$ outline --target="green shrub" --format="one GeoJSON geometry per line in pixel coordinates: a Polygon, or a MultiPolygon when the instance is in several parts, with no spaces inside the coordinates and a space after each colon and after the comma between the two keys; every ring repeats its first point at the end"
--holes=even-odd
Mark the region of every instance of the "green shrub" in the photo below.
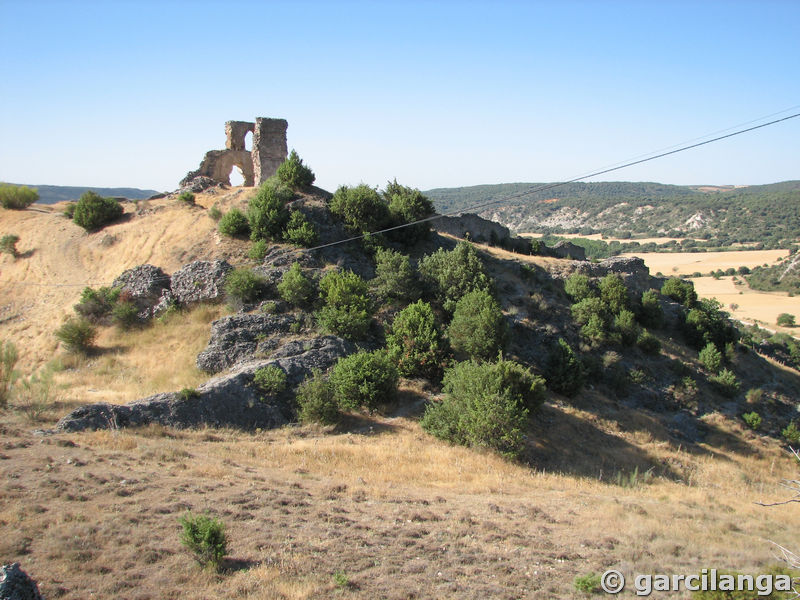
{"type": "Polygon", "coordinates": [[[253,382],[256,387],[263,392],[270,395],[275,395],[283,392],[286,388],[286,373],[280,367],[273,365],[270,365],[257,369],[254,374],[254,378],[253,382]]]}
{"type": "Polygon", "coordinates": [[[349,230],[354,232],[363,233],[380,230],[389,224],[390,218],[388,207],[376,190],[364,184],[355,187],[341,186],[334,194],[329,205],[331,212],[342,220],[349,230]]]}
{"type": "Polygon", "coordinates": [[[57,339],[62,342],[69,352],[78,353],[87,353],[93,348],[97,333],[95,328],[87,319],[71,317],[54,333],[57,339]]]}
{"type": "Polygon", "coordinates": [[[310,187],[315,181],[315,176],[312,170],[303,164],[302,160],[293,148],[286,160],[278,167],[276,174],[277,178],[284,184],[294,189],[310,187]]]}
{"type": "Polygon", "coordinates": [[[251,240],[264,239],[278,240],[282,238],[283,231],[289,220],[289,211],[285,205],[294,198],[292,191],[286,186],[274,179],[269,179],[260,186],[256,194],[249,202],[247,214],[250,230],[251,240]]]}
{"type": "Polygon", "coordinates": [[[179,521],[182,528],[180,540],[183,546],[189,550],[200,565],[204,567],[208,566],[218,569],[227,552],[227,539],[224,524],[218,520],[208,515],[194,515],[189,511],[179,521]]]}
{"type": "Polygon", "coordinates": [[[497,301],[485,290],[474,290],[464,295],[456,304],[452,320],[446,331],[449,342],[457,356],[482,360],[488,360],[496,356],[505,344],[507,332],[507,327],[503,313],[497,301]]]}
{"type": "Polygon", "coordinates": [[[179,200],[189,205],[195,205],[195,194],[190,191],[186,191],[181,193],[178,197],[179,200]]]}
{"type": "Polygon", "coordinates": [[[376,294],[383,299],[393,299],[401,301],[413,301],[420,297],[419,283],[415,272],[410,263],[408,256],[391,249],[378,248],[375,255],[376,265],[376,276],[370,283],[376,294]]]}
{"type": "Polygon", "coordinates": [[[763,391],[758,388],[752,388],[747,391],[745,395],[746,401],[750,404],[758,404],[761,402],[763,395],[763,391]]]}
{"type": "Polygon", "coordinates": [[[643,292],[638,317],[641,324],[646,327],[659,328],[663,325],[664,317],[663,311],[659,299],[659,293],[653,289],[643,292]]]}
{"type": "Polygon", "coordinates": [[[69,202],[61,213],[70,220],[73,220],[75,208],[77,203],[75,202],[69,202]]]}
{"type": "Polygon", "coordinates": [[[199,398],[200,394],[198,390],[194,388],[183,388],[177,393],[182,400],[187,401],[199,398]]]}
{"type": "Polygon", "coordinates": [[[545,389],[542,379],[532,375],[530,371],[512,361],[501,360],[497,363],[479,363],[472,361],[458,363],[444,373],[443,388],[446,397],[442,402],[429,405],[421,421],[422,427],[434,436],[459,444],[474,447],[486,447],[512,457],[520,454],[524,446],[524,431],[530,411],[536,409],[543,402],[545,389]]]}
{"type": "Polygon", "coordinates": [[[419,263],[419,271],[424,281],[429,287],[442,307],[448,312],[453,313],[458,300],[470,291],[479,290],[491,291],[492,283],[484,268],[483,262],[472,245],[466,242],[460,242],[453,250],[448,252],[441,248],[432,254],[424,257],[419,263]]]}
{"type": "Polygon", "coordinates": [[[95,324],[102,324],[106,323],[120,297],[121,291],[119,288],[102,287],[95,290],[87,286],[82,292],[79,303],[74,306],[74,310],[81,316],[95,324]]]}
{"type": "Polygon", "coordinates": [[[734,373],[727,368],[722,370],[719,374],[709,377],[709,380],[721,394],[727,397],[734,397],[739,390],[740,385],[734,373]]]}
{"type": "Polygon", "coordinates": [[[17,405],[30,421],[35,422],[39,420],[44,412],[50,408],[57,397],[54,391],[53,374],[52,370],[46,368],[25,378],[20,378],[15,385],[15,395],[17,405]]]}
{"type": "Polygon", "coordinates": [[[600,280],[598,285],[600,296],[610,313],[617,314],[626,309],[629,302],[627,289],[623,281],[618,275],[609,273],[600,280]]]}
{"type": "Polygon", "coordinates": [[[722,354],[713,343],[709,343],[699,352],[699,360],[705,369],[713,373],[717,373],[722,366],[723,358],[722,354]]]}
{"type": "Polygon", "coordinates": [[[758,430],[762,422],[762,418],[757,412],[753,411],[753,412],[741,414],[742,418],[749,427],[754,430],[758,430]]]}
{"type": "Polygon", "coordinates": [[[599,317],[605,323],[608,317],[608,311],[604,302],[598,297],[587,297],[575,303],[571,307],[572,318],[577,324],[584,325],[588,323],[592,317],[599,317]]]}
{"type": "Polygon", "coordinates": [[[330,381],[337,404],[341,410],[353,410],[364,408],[371,410],[394,399],[398,381],[398,374],[396,366],[384,350],[377,350],[372,352],[362,351],[340,359],[333,368],[330,377],[330,381]]]}
{"type": "Polygon", "coordinates": [[[317,314],[317,319],[320,325],[325,331],[350,339],[359,339],[366,336],[371,322],[371,316],[372,304],[368,296],[368,285],[361,277],[349,271],[340,272],[330,271],[320,281],[320,297],[324,304],[317,314]]]}
{"type": "Polygon", "coordinates": [[[619,333],[622,343],[627,346],[635,344],[639,338],[641,330],[632,311],[623,308],[614,318],[614,329],[619,333]]]}
{"type": "Polygon", "coordinates": [[[636,343],[639,348],[645,353],[651,355],[656,355],[660,353],[661,349],[661,343],[658,339],[645,329],[644,329],[639,336],[636,343]]]}
{"type": "Polygon", "coordinates": [[[559,338],[558,342],[551,350],[548,356],[545,373],[548,387],[556,392],[572,397],[583,387],[584,373],[583,366],[579,358],[571,347],[563,338],[559,338]]]}
{"type": "Polygon", "coordinates": [[[795,316],[789,313],[780,313],[777,318],[777,325],[785,327],[795,327],[796,325],[795,316]]]}
{"type": "Polygon", "coordinates": [[[5,234],[0,239],[0,252],[9,254],[16,259],[19,256],[16,246],[20,239],[19,235],[11,234],[5,234]]]}
{"type": "Polygon", "coordinates": [[[306,276],[298,263],[293,263],[289,269],[285,272],[277,286],[278,292],[282,299],[294,306],[306,306],[311,303],[316,292],[315,286],[313,280],[306,276]]]}
{"type": "Polygon", "coordinates": [[[229,303],[235,306],[238,305],[252,303],[260,299],[266,291],[267,285],[265,280],[251,270],[246,268],[239,268],[232,271],[227,275],[224,288],[229,303]]]}
{"type": "Polygon", "coordinates": [[[564,290],[576,303],[589,298],[593,298],[598,296],[597,292],[592,286],[590,279],[585,275],[576,272],[569,276],[564,283],[564,290]]]}
{"type": "MultiPolygon", "coordinates": [[[[417,189],[410,188],[399,184],[395,180],[388,183],[383,193],[384,198],[387,203],[392,227],[408,223],[414,223],[430,216],[435,212],[432,202],[417,189]]],[[[413,245],[429,236],[430,226],[428,222],[424,222],[388,232],[386,236],[395,241],[401,242],[407,246],[413,245]]]]}
{"type": "Polygon", "coordinates": [[[608,340],[608,335],[606,323],[600,315],[592,314],[581,328],[581,334],[586,338],[596,344],[602,344],[608,340]]]}
{"type": "Polygon", "coordinates": [[[213,219],[214,221],[219,222],[223,216],[223,214],[216,203],[208,209],[208,213],[209,217],[213,219]]]}
{"type": "Polygon", "coordinates": [[[242,211],[237,208],[233,208],[226,213],[219,221],[218,230],[224,235],[231,237],[246,237],[250,230],[248,220],[242,211]]]}
{"type": "Polygon", "coordinates": [[[794,445],[800,444],[800,429],[796,426],[795,422],[791,421],[781,432],[781,434],[789,443],[796,444],[794,445]]]}
{"type": "Polygon", "coordinates": [[[593,593],[601,591],[601,576],[593,572],[589,573],[589,574],[581,576],[576,576],[573,582],[574,588],[578,591],[584,593],[593,593]]]}
{"type": "Polygon", "coordinates": [[[9,341],[0,341],[0,408],[6,408],[10,396],[11,386],[15,377],[15,373],[14,369],[19,357],[18,352],[14,344],[9,341]]]}
{"type": "Polygon", "coordinates": [[[104,198],[92,191],[87,191],[80,198],[75,207],[73,215],[73,222],[90,232],[100,229],[105,225],[118,219],[123,215],[124,210],[118,201],[112,198],[104,198]]]}
{"type": "Polygon", "coordinates": [[[339,420],[340,414],[332,386],[319,370],[315,370],[310,377],[305,379],[298,387],[296,397],[299,409],[298,414],[299,420],[304,423],[316,422],[323,424],[333,424],[339,420]]]}
{"type": "Polygon", "coordinates": [[[248,252],[248,257],[253,260],[258,261],[262,261],[266,255],[268,250],[268,244],[266,240],[260,239],[252,243],[248,252]]]}
{"type": "Polygon", "coordinates": [[[683,328],[684,334],[689,344],[699,350],[711,342],[719,349],[724,349],[727,344],[737,341],[739,337],[738,330],[730,323],[727,313],[723,312],[721,303],[714,299],[704,299],[699,302],[687,313],[683,328]]]}
{"type": "Polygon", "coordinates": [[[446,357],[446,344],[436,326],[434,312],[429,304],[421,300],[408,306],[397,314],[386,338],[386,345],[389,356],[397,366],[400,375],[407,377],[421,376],[437,380],[441,375],[446,357]]]}
{"type": "Polygon", "coordinates": [[[37,190],[23,186],[16,186],[8,184],[2,184],[0,187],[0,205],[6,209],[14,209],[19,210],[24,209],[39,200],[39,195],[37,190]]]}
{"type": "Polygon", "coordinates": [[[139,316],[139,310],[133,302],[129,301],[120,301],[113,306],[112,313],[112,320],[120,329],[127,330],[132,328],[141,323],[139,316]]]}
{"type": "Polygon", "coordinates": [[[318,237],[317,231],[313,224],[308,221],[302,212],[294,210],[290,214],[283,236],[287,242],[302,247],[311,247],[317,243],[318,237]]]}
{"type": "Polygon", "coordinates": [[[697,300],[697,295],[693,284],[689,281],[685,281],[679,278],[673,278],[667,280],[663,285],[661,290],[661,294],[670,298],[675,301],[680,303],[687,307],[692,307],[697,300]]]}
{"type": "Polygon", "coordinates": [[[773,585],[780,582],[780,579],[774,578],[771,583],[759,580],[760,575],[747,576],[737,572],[718,569],[704,569],[698,576],[698,581],[705,579],[707,583],[706,590],[693,591],[690,597],[694,600],[784,600],[795,597],[786,593],[787,591],[792,592],[791,585],[791,579],[797,577],[797,572],[780,565],[772,567],[760,572],[767,576],[785,575],[790,579],[786,580],[787,587],[782,591],[778,586],[773,590],[773,585]],[[742,586],[737,582],[744,577],[748,577],[742,580],[742,586]],[[747,589],[752,586],[752,590],[747,589]],[[767,593],[771,589],[771,593],[767,593]]]}

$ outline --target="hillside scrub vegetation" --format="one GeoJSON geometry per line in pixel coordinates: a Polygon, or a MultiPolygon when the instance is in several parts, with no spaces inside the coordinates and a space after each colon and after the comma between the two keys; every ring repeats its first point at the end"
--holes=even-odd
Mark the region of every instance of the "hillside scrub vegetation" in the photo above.
{"type": "Polygon", "coordinates": [[[451,313],[455,310],[457,301],[471,291],[482,290],[491,292],[492,284],[483,264],[474,247],[466,242],[460,242],[451,252],[440,248],[433,253],[422,258],[419,263],[419,270],[423,283],[428,289],[431,295],[444,310],[451,313]]]}
{"type": "Polygon", "coordinates": [[[23,210],[39,200],[39,195],[36,189],[30,188],[26,186],[16,186],[8,184],[0,184],[0,204],[4,209],[23,210]]]}
{"type": "Polygon", "coordinates": [[[278,180],[287,186],[293,189],[299,189],[306,188],[312,185],[315,180],[315,176],[312,170],[304,164],[302,160],[293,148],[288,157],[278,168],[276,174],[278,180]]]}
{"type": "Polygon", "coordinates": [[[369,296],[369,286],[361,277],[350,271],[339,272],[331,271],[324,275],[319,283],[319,295],[323,305],[316,315],[319,325],[326,331],[350,339],[361,339],[365,337],[372,320],[373,304],[369,296]]]}
{"type": "Polygon", "coordinates": [[[124,210],[121,204],[115,199],[102,197],[92,191],[86,191],[80,198],[74,208],[72,219],[74,223],[82,227],[89,232],[93,232],[100,229],[105,225],[113,222],[120,218],[123,214],[124,210]]]}

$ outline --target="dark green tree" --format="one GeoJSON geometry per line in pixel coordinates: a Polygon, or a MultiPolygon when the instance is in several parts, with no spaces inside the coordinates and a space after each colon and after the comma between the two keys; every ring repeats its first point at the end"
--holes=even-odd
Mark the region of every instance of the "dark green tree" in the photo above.
{"type": "Polygon", "coordinates": [[[496,301],[486,290],[474,290],[464,295],[456,304],[452,320],[447,329],[447,337],[457,357],[489,360],[497,356],[498,352],[502,350],[506,340],[507,328],[504,316],[500,307],[496,301]]]}

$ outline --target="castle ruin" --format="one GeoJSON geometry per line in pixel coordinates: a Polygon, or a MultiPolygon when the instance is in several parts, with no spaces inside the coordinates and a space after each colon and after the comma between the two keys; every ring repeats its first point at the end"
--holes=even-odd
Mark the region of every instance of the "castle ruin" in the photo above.
{"type": "Polygon", "coordinates": [[[230,173],[234,166],[240,169],[244,179],[244,186],[260,185],[268,178],[275,174],[279,165],[286,159],[288,154],[286,133],[288,125],[287,120],[257,117],[254,122],[230,121],[225,122],[226,144],[224,150],[212,150],[207,152],[197,170],[189,172],[181,182],[182,187],[197,177],[208,177],[219,183],[230,185],[230,173]],[[253,133],[253,151],[246,150],[245,143],[246,134],[253,133]]]}

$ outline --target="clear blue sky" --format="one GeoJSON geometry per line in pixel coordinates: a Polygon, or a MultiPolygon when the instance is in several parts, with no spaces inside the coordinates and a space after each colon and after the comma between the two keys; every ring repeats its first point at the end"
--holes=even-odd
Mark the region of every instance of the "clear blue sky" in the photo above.
{"type": "MultiPolygon", "coordinates": [[[[224,148],[224,121],[262,116],[287,118],[289,143],[316,172],[318,184],[333,191],[339,184],[383,185],[389,178],[421,189],[489,183],[562,180],[800,104],[800,2],[796,0],[575,2],[189,2],[163,1],[109,2],[0,0],[0,63],[4,88],[0,96],[0,180],[36,184],[127,186],[169,190],[212,149],[224,148]]],[[[800,178],[800,117],[784,124],[600,178],[685,184],[753,184],[800,178]]]]}

